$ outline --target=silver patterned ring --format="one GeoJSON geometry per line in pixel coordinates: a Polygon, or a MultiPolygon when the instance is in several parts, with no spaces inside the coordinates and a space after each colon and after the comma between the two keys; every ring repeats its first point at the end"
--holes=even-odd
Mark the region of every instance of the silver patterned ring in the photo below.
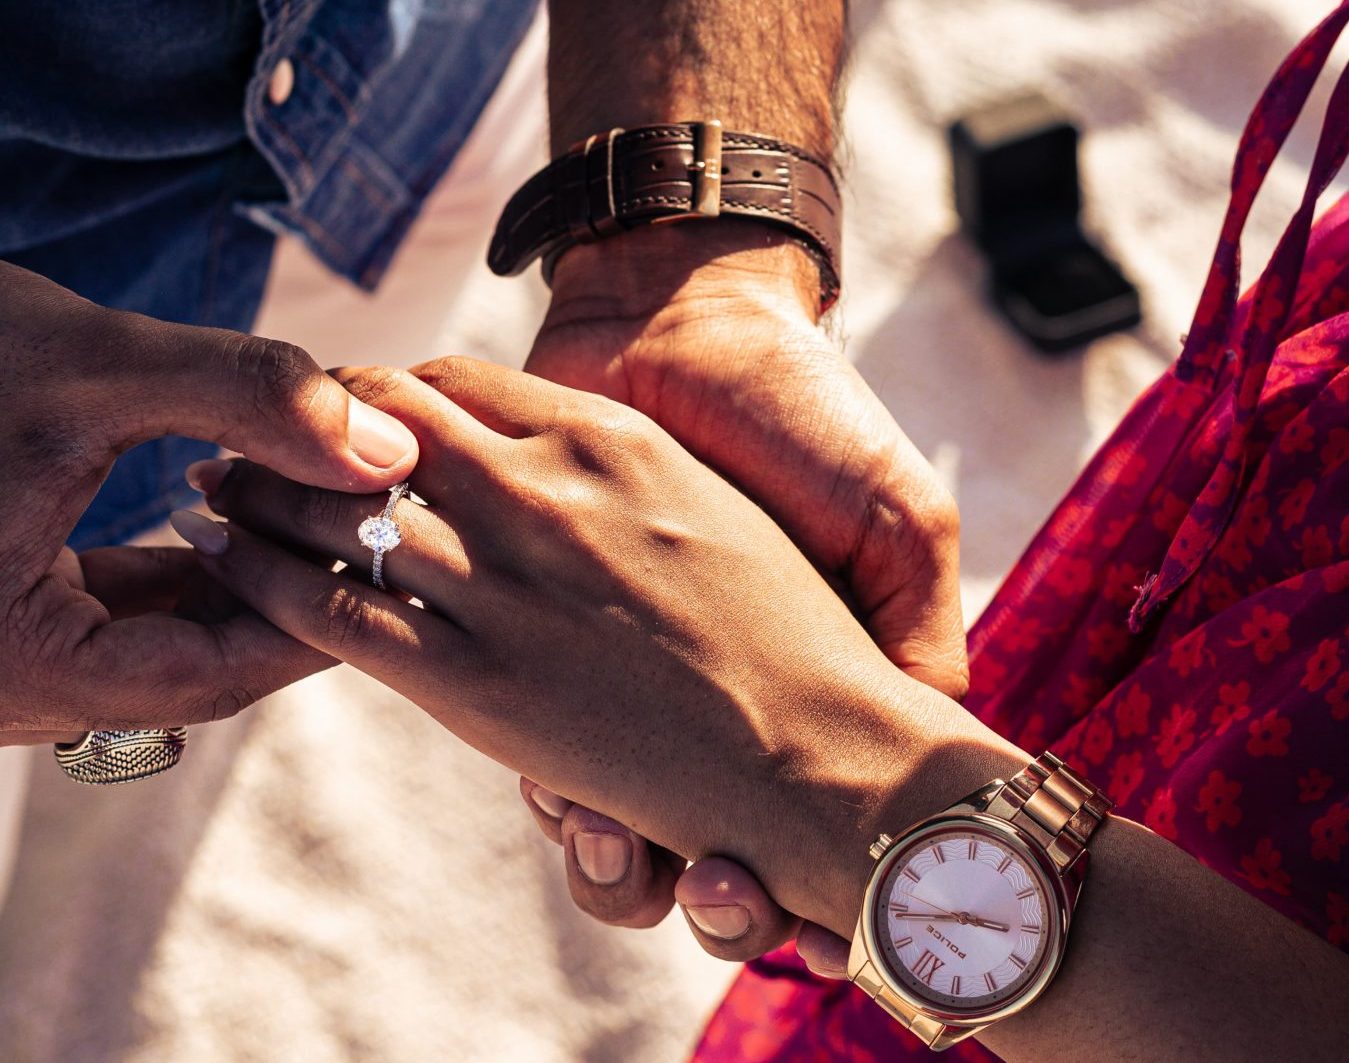
{"type": "Polygon", "coordinates": [[[88,732],[76,743],[55,745],[55,755],[58,765],[72,780],[89,785],[109,785],[143,780],[164,772],[176,765],[181,758],[187,739],[186,727],[164,729],[130,730],[104,730],[88,732]]]}
{"type": "Polygon", "coordinates": [[[368,517],[360,524],[357,533],[359,541],[374,552],[372,571],[372,582],[378,589],[386,589],[383,574],[383,556],[401,543],[401,533],[392,516],[398,502],[409,493],[409,484],[404,482],[390,488],[389,499],[380,515],[368,517]]]}

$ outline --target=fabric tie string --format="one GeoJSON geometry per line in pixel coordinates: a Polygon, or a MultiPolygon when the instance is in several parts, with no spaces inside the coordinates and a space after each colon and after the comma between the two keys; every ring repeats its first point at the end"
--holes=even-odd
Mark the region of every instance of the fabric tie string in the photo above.
{"type": "Polygon", "coordinates": [[[1232,402],[1232,429],[1214,472],[1185,517],[1158,572],[1145,578],[1129,616],[1130,630],[1137,633],[1166,601],[1188,581],[1216,544],[1230,518],[1247,470],[1247,445],[1255,413],[1282,333],[1295,299],[1318,199],[1344,164],[1349,145],[1349,69],[1341,75],[1334,90],[1302,201],[1253,291],[1239,341],[1233,345],[1240,284],[1240,240],[1251,210],[1271,166],[1297,121],[1349,18],[1349,0],[1345,0],[1289,54],[1255,107],[1241,137],[1232,176],[1232,193],[1212,266],[1175,372],[1180,380],[1205,380],[1215,386],[1223,377],[1222,368],[1231,357],[1240,358],[1232,402]]]}

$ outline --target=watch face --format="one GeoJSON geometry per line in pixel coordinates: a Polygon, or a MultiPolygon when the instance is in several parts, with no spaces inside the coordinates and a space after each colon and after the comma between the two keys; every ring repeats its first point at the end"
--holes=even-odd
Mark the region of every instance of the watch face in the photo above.
{"type": "Polygon", "coordinates": [[[1058,911],[1045,877],[1017,848],[995,833],[971,826],[956,825],[919,836],[903,848],[879,885],[874,913],[876,941],[892,974],[919,1000],[941,1011],[981,1013],[996,1010],[1022,993],[1043,968],[1049,956],[1058,911]]]}

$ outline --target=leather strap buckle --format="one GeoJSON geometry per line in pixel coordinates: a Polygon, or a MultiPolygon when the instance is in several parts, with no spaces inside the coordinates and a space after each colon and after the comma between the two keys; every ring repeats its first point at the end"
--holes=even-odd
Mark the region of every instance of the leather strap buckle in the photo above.
{"type": "Polygon", "coordinates": [[[718,120],[689,123],[668,123],[626,130],[614,129],[589,137],[533,176],[511,199],[503,211],[488,253],[488,264],[497,275],[513,275],[540,258],[545,280],[550,280],[554,263],[567,249],[639,226],[727,215],[755,220],[790,234],[817,262],[821,276],[821,313],[832,305],[838,294],[842,203],[828,163],[793,145],[757,134],[725,131],[718,120]]]}
{"type": "Polygon", "coordinates": [[[723,136],[723,124],[716,119],[687,124],[693,139],[692,160],[686,169],[689,182],[689,209],[651,219],[651,224],[660,225],[678,223],[700,218],[715,218],[722,214],[723,136]]]}

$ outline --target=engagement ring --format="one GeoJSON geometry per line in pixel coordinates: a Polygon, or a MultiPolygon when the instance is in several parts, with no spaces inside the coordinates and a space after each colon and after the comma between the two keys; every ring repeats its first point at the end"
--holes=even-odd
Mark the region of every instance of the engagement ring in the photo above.
{"type": "Polygon", "coordinates": [[[391,516],[398,502],[409,493],[409,485],[405,482],[391,488],[389,500],[380,515],[366,518],[360,525],[357,532],[359,541],[374,552],[372,571],[372,582],[378,589],[386,589],[382,571],[384,555],[399,545],[401,541],[401,532],[391,516]]]}

